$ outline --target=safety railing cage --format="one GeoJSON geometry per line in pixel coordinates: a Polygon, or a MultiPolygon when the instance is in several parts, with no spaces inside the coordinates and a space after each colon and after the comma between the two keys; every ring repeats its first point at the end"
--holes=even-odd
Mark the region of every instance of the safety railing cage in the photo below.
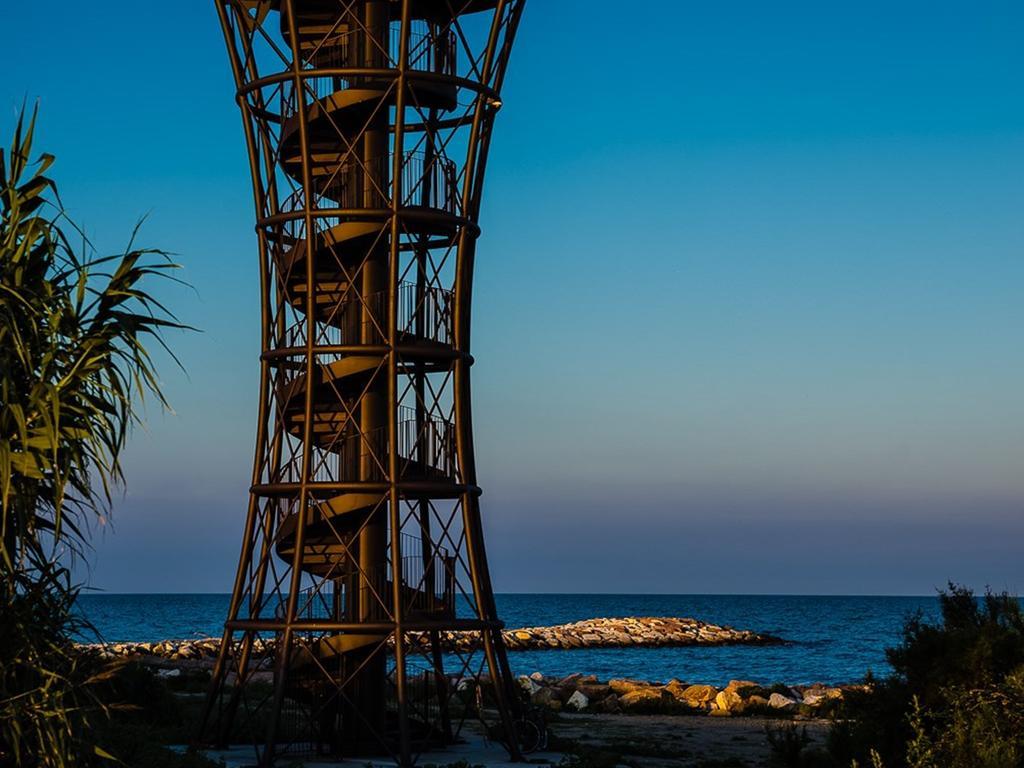
{"type": "MultiPolygon", "coordinates": [[[[347,30],[343,15],[338,24],[317,32],[300,34],[299,55],[302,61],[301,77],[311,85],[306,89],[308,94],[320,98],[339,90],[336,81],[350,82],[368,79],[366,75],[346,76],[344,70],[369,68],[385,70],[400,70],[401,24],[396,22],[391,24],[386,35],[386,48],[383,39],[377,41],[360,27],[354,31],[347,30]],[[318,90],[310,81],[325,81],[323,90],[318,90]]],[[[406,66],[406,70],[456,77],[458,68],[458,42],[454,30],[437,28],[419,20],[412,20],[410,27],[406,66]]]]}
{"type": "MultiPolygon", "coordinates": [[[[350,152],[333,156],[319,156],[313,160],[315,172],[311,181],[313,193],[309,201],[309,210],[321,230],[335,226],[347,220],[344,210],[375,210],[391,208],[394,152],[371,161],[362,161],[350,152]]],[[[400,208],[429,209],[456,216],[459,211],[459,174],[455,162],[438,154],[428,155],[420,151],[403,152],[400,165],[401,193],[400,208]]],[[[300,187],[284,198],[279,207],[279,213],[289,217],[284,229],[285,239],[296,240],[305,238],[305,218],[293,215],[306,212],[306,191],[300,187]]]]}
{"type": "MultiPolygon", "coordinates": [[[[314,325],[314,346],[382,345],[388,343],[387,320],[389,293],[382,291],[365,298],[353,291],[338,295],[334,308],[320,311],[325,320],[314,325]]],[[[397,292],[397,326],[400,343],[430,342],[450,346],[453,338],[453,292],[439,287],[402,281],[397,292]]],[[[287,348],[305,348],[310,326],[306,317],[300,315],[284,330],[280,346],[287,348]]],[[[294,373],[302,374],[301,369],[295,369],[294,373]]]]}
{"type": "MultiPolygon", "coordinates": [[[[364,619],[387,620],[394,610],[393,571],[389,564],[368,572],[339,568],[331,578],[303,590],[299,595],[298,604],[299,618],[308,621],[349,621],[355,608],[350,602],[357,597],[364,619]]],[[[422,552],[422,539],[402,532],[402,551],[400,581],[402,605],[405,615],[438,616],[455,617],[456,590],[455,560],[444,547],[436,547],[428,554],[422,552]]]]}
{"type": "MultiPolygon", "coordinates": [[[[454,483],[458,479],[458,468],[455,425],[452,421],[433,413],[417,413],[415,407],[399,406],[396,435],[400,480],[422,479],[454,483]]],[[[321,446],[309,448],[316,453],[312,462],[310,482],[314,483],[355,482],[387,482],[389,478],[388,427],[384,426],[362,433],[348,420],[335,439],[321,446]]],[[[300,482],[303,458],[300,452],[282,466],[275,482],[300,482]]]]}

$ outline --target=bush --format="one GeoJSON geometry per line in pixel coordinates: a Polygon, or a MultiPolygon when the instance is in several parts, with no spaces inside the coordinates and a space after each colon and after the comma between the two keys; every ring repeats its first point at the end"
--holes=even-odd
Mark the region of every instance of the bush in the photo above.
{"type": "Polygon", "coordinates": [[[809,746],[814,741],[808,735],[805,727],[800,728],[793,723],[778,727],[766,726],[766,733],[771,751],[768,764],[769,768],[832,768],[834,761],[822,748],[809,746]]]}
{"type": "Polygon", "coordinates": [[[813,750],[795,727],[768,732],[773,766],[791,768],[1024,768],[1024,612],[1017,597],[989,592],[979,599],[968,589],[951,584],[939,596],[942,621],[932,625],[919,615],[907,620],[900,645],[886,651],[894,673],[878,681],[868,674],[866,691],[848,690],[830,731],[826,751],[813,750]]]}
{"type": "Polygon", "coordinates": [[[1024,765],[1024,667],[999,684],[971,689],[950,691],[947,706],[940,716],[929,717],[916,700],[910,719],[913,737],[908,745],[907,764],[913,768],[1007,768],[1024,765]]]}
{"type": "Polygon", "coordinates": [[[942,622],[938,625],[929,624],[917,615],[905,625],[902,644],[888,651],[887,656],[897,676],[926,708],[945,703],[945,690],[952,687],[975,687],[1000,683],[1017,668],[1024,664],[1024,615],[1017,597],[989,592],[979,601],[971,590],[951,584],[948,591],[939,594],[942,622]]]}
{"type": "Polygon", "coordinates": [[[886,680],[874,681],[870,692],[850,693],[829,736],[829,751],[836,766],[883,765],[887,768],[1006,768],[1024,765],[1024,615],[1017,597],[989,592],[980,600],[968,589],[950,584],[948,592],[940,592],[941,624],[930,624],[917,615],[906,623],[901,644],[886,652],[895,672],[886,680]]]}

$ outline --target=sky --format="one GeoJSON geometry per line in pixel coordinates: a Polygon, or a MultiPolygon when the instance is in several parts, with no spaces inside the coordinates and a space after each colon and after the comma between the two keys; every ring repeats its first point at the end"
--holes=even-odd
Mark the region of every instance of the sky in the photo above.
{"type": "MultiPolygon", "coordinates": [[[[931,594],[950,579],[975,586],[1024,591],[1024,46],[1024,4],[1015,1],[854,3],[653,0],[622,14],[622,4],[592,0],[529,0],[514,54],[489,162],[474,291],[474,422],[486,537],[497,592],[931,594]]],[[[194,0],[167,6],[114,0],[89,7],[59,2],[0,4],[0,135],[6,143],[22,100],[40,101],[37,148],[52,152],[64,204],[103,252],[119,250],[142,215],[141,244],[174,250],[193,289],[162,287],[161,296],[199,333],[169,337],[187,372],[163,360],[162,376],[174,413],[150,406],[125,455],[128,485],[83,574],[92,587],[112,592],[229,592],[241,539],[255,430],[259,335],[256,241],[241,123],[213,2],[194,0]]]]}

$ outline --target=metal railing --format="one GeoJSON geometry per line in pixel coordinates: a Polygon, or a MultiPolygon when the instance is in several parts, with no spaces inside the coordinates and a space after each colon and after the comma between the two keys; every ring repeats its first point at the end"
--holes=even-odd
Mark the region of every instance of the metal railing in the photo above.
{"type": "MultiPolygon", "coordinates": [[[[321,228],[330,228],[347,220],[336,214],[320,213],[321,210],[344,209],[359,210],[389,208],[392,190],[391,183],[394,153],[385,156],[369,161],[361,161],[354,156],[339,155],[333,162],[321,160],[318,166],[326,171],[316,175],[313,180],[318,195],[312,202],[311,211],[321,228]]],[[[436,155],[429,158],[421,151],[404,152],[400,168],[402,197],[400,206],[406,208],[426,208],[458,216],[459,204],[458,173],[455,161],[436,155]]],[[[279,205],[279,212],[285,214],[305,212],[305,198],[304,189],[298,188],[279,205]]],[[[303,239],[303,219],[293,219],[285,225],[285,235],[294,239],[303,239]]]]}
{"type": "Polygon", "coordinates": [[[418,421],[416,409],[408,406],[399,406],[398,437],[399,455],[416,461],[421,469],[434,471],[447,478],[454,478],[457,464],[454,424],[449,420],[433,414],[421,414],[418,421]]]}
{"type": "Polygon", "coordinates": [[[453,342],[453,320],[454,298],[452,291],[436,286],[421,286],[409,281],[403,281],[399,287],[398,322],[401,333],[409,335],[418,340],[432,341],[447,345],[453,342]]]}
{"type": "MultiPolygon", "coordinates": [[[[378,345],[387,344],[388,292],[382,291],[362,300],[353,292],[340,297],[332,324],[316,322],[314,346],[378,345]]],[[[398,334],[413,340],[434,342],[447,345],[451,344],[453,336],[453,293],[446,289],[403,281],[398,288],[398,334]]],[[[281,347],[305,347],[308,331],[307,319],[300,317],[284,331],[281,347]]]]}
{"type": "MultiPolygon", "coordinates": [[[[456,481],[458,472],[455,428],[452,422],[436,415],[424,414],[418,422],[414,408],[400,405],[397,435],[400,479],[414,479],[425,478],[456,481]]],[[[360,434],[349,421],[341,429],[341,434],[327,446],[314,448],[316,455],[312,464],[310,481],[314,483],[349,482],[387,482],[389,469],[388,444],[388,429],[386,425],[360,434]]],[[[278,482],[301,482],[302,458],[301,452],[282,467],[278,482]]],[[[347,420],[339,413],[339,426],[347,420]]],[[[338,412],[343,410],[339,403],[338,412]]]]}
{"type": "MultiPolygon", "coordinates": [[[[332,577],[333,584],[323,583],[301,590],[298,601],[299,617],[306,620],[320,620],[343,621],[357,609],[348,602],[358,589],[361,610],[372,619],[385,620],[393,611],[392,568],[384,564],[367,573],[354,569],[348,572],[340,567],[332,577]]],[[[438,547],[430,558],[424,558],[422,554],[402,554],[401,592],[404,610],[425,614],[443,613],[454,615],[455,597],[455,560],[445,548],[438,547]]],[[[422,543],[420,538],[403,533],[401,537],[403,550],[421,549],[422,543]]],[[[339,562],[346,556],[341,553],[339,562]]]]}
{"type": "MultiPolygon", "coordinates": [[[[353,291],[340,298],[336,308],[334,321],[330,324],[321,321],[315,324],[314,346],[380,345],[386,343],[387,325],[388,292],[382,291],[363,298],[353,291]]],[[[300,348],[306,345],[308,330],[308,319],[299,316],[292,325],[285,329],[282,340],[282,347],[300,348]]]]}
{"type": "MultiPolygon", "coordinates": [[[[302,103],[306,105],[322,100],[333,94],[374,80],[374,76],[323,74],[324,70],[360,69],[369,66],[386,70],[400,69],[400,63],[397,58],[401,49],[401,27],[393,27],[389,30],[387,51],[362,31],[337,36],[314,46],[305,45],[303,67],[301,71],[303,96],[302,103]]],[[[406,66],[407,70],[433,73],[453,77],[457,74],[457,41],[454,32],[450,30],[436,35],[429,32],[410,31],[406,66]]],[[[282,117],[287,120],[296,113],[299,100],[295,98],[295,89],[282,90],[282,117]]]]}
{"type": "Polygon", "coordinates": [[[424,152],[408,152],[402,164],[402,189],[404,197],[403,206],[430,208],[443,211],[453,215],[457,214],[458,196],[457,172],[454,161],[435,155],[428,160],[424,152]]]}

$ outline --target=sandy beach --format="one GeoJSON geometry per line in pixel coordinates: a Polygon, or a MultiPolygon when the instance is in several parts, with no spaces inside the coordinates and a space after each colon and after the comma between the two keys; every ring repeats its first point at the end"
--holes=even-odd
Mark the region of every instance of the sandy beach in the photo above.
{"type": "MultiPolygon", "coordinates": [[[[698,768],[704,766],[764,766],[770,754],[765,728],[782,728],[786,722],[760,717],[729,718],[652,715],[563,715],[551,727],[553,733],[562,738],[572,740],[583,746],[619,753],[623,765],[635,765],[647,768],[698,768]]],[[[804,728],[815,745],[823,743],[829,724],[826,720],[797,721],[797,728],[804,728]]]]}

